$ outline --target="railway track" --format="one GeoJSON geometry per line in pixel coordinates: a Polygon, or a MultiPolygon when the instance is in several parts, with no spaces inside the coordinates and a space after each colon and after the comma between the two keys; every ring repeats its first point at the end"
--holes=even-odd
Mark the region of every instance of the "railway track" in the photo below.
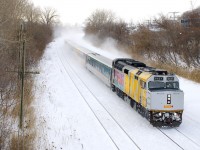
{"type": "MultiPolygon", "coordinates": [[[[102,120],[101,120],[96,112],[91,105],[87,100],[87,98],[79,88],[81,88],[76,85],[78,84],[74,81],[78,79],[81,83],[85,89],[87,89],[92,96],[96,101],[99,104],[115,123],[124,133],[128,138],[136,147],[138,149],[142,149],[138,145],[131,137],[129,134],[123,127],[108,110],[90,89],[86,84],[76,72],[67,59],[63,59],[58,55],[61,62],[66,72],[70,78],[80,94],[81,95],[91,111],[94,115],[97,120],[111,140],[117,149],[120,149],[120,146],[117,145],[119,144],[115,141],[110,133],[110,132],[105,126],[102,120]],[[66,65],[66,63],[69,67],[64,66],[66,65]],[[64,65],[63,61],[65,61],[65,65],[64,65]],[[71,77],[74,76],[76,77],[71,77]]],[[[175,139],[169,134],[164,130],[160,128],[157,128],[159,131],[160,132],[175,145],[181,149],[187,149],[184,145],[180,144],[180,141],[175,139]]],[[[186,139],[190,141],[191,144],[192,142],[194,146],[195,144],[197,148],[200,148],[200,145],[193,140],[189,137],[176,128],[172,129],[183,137],[181,138],[186,137],[183,139],[187,140],[186,139]]],[[[65,53],[61,54],[62,55],[65,53]]]]}
{"type": "Polygon", "coordinates": [[[161,129],[157,127],[158,130],[170,140],[175,144],[181,149],[183,150],[185,149],[181,146],[169,136],[161,129]]]}
{"type": "Polygon", "coordinates": [[[138,145],[130,136],[119,123],[105,107],[92,92],[88,87],[75,72],[73,68],[67,60],[64,61],[67,62],[68,67],[69,65],[70,70],[66,68],[63,62],[58,53],[57,52],[60,61],[69,77],[72,81],[74,85],[77,89],[79,93],[85,102],[88,106],[91,111],[94,115],[97,120],[111,140],[117,149],[121,149],[120,148],[111,135],[101,120],[98,116],[94,109],[92,108],[90,104],[87,100],[83,94],[83,93],[77,85],[77,84],[74,79],[74,77],[76,77],[90,93],[97,102],[112,119],[115,123],[124,133],[130,141],[134,144],[136,148],[140,150],[141,149],[138,145]]]}
{"type": "MultiPolygon", "coordinates": [[[[197,148],[200,149],[200,145],[193,140],[182,132],[176,128],[174,128],[170,130],[174,130],[172,131],[176,132],[186,139],[187,140],[194,144],[194,146],[195,144],[197,148]]],[[[178,141],[177,143],[174,139],[173,141],[173,138],[168,135],[164,129],[160,128],[157,127],[158,130],[170,140],[180,148],[184,150],[185,149],[183,145],[182,147],[179,143],[178,145],[178,141]]]]}
{"type": "Polygon", "coordinates": [[[176,128],[173,130],[176,130],[178,132],[183,136],[189,140],[200,148],[200,145],[189,137],[182,132],[176,128]]]}

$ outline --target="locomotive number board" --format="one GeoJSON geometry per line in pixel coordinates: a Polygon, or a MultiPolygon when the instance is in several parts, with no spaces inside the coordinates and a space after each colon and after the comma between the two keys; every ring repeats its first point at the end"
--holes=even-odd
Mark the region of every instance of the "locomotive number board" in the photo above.
{"type": "Polygon", "coordinates": [[[163,77],[154,77],[154,81],[163,81],[163,77]]]}
{"type": "Polygon", "coordinates": [[[167,77],[167,81],[174,81],[174,77],[167,77]]]}

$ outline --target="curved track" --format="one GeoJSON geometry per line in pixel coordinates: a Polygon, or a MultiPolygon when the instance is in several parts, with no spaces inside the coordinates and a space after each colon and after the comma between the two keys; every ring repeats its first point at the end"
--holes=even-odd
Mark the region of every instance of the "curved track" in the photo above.
{"type": "MultiPolygon", "coordinates": [[[[116,119],[116,115],[109,109],[111,108],[107,109],[108,108],[102,100],[100,100],[94,91],[88,84],[85,80],[85,79],[81,77],[74,66],[71,66],[72,62],[74,63],[74,60],[70,60],[73,59],[69,57],[67,58],[62,57],[67,55],[62,50],[60,54],[57,53],[61,64],[66,72],[70,78],[87,105],[106,133],[117,149],[123,149],[118,140],[113,136],[113,132],[115,131],[123,133],[123,138],[125,138],[129,141],[129,145],[131,142],[133,146],[134,144],[134,149],[147,149],[147,146],[141,145],[140,137],[138,140],[138,135],[134,135],[128,127],[124,127],[124,123],[117,117],[116,119]],[[110,130],[106,124],[105,125],[105,120],[102,120],[102,116],[99,113],[97,109],[93,107],[93,102],[89,101],[87,97],[88,95],[99,105],[100,113],[104,113],[106,117],[106,119],[110,121],[114,125],[117,130],[110,130]]],[[[147,137],[148,133],[152,133],[151,134],[159,135],[158,138],[162,138],[160,140],[164,139],[168,140],[160,143],[169,143],[173,148],[178,149],[187,149],[191,146],[192,149],[200,149],[200,147],[198,143],[193,140],[186,134],[182,133],[181,130],[180,130],[176,128],[167,130],[163,129],[157,128],[152,129],[151,126],[146,135],[147,137]],[[159,132],[160,134],[157,133],[159,132]]],[[[140,131],[140,128],[136,133],[140,131]]],[[[137,113],[138,117],[142,117],[138,115],[137,113]]],[[[142,129],[146,129],[146,127],[142,129]]],[[[154,136],[150,136],[148,137],[152,137],[154,136]]]]}
{"type": "Polygon", "coordinates": [[[200,148],[200,145],[193,140],[189,137],[179,130],[180,129],[175,128],[174,130],[175,130],[181,134],[183,136],[196,145],[200,148]]]}
{"type": "MultiPolygon", "coordinates": [[[[68,75],[72,81],[74,85],[75,86],[89,108],[91,110],[95,117],[98,121],[109,137],[113,143],[116,147],[117,149],[121,149],[120,148],[113,138],[112,137],[112,136],[107,129],[101,120],[98,116],[95,111],[91,106],[90,104],[85,97],[83,93],[77,85],[77,84],[74,79],[74,77],[76,77],[90,93],[93,97],[99,104],[104,110],[112,119],[115,123],[124,133],[127,137],[135,146],[135,148],[140,149],[141,149],[138,145],[130,136],[117,121],[112,115],[104,106],[98,99],[81,79],[75,72],[73,68],[67,60],[64,61],[67,62],[68,67],[69,66],[67,70],[65,66],[66,64],[65,62],[65,65],[60,57],[59,57],[60,61],[64,67],[65,70],[68,75]]],[[[59,54],[57,55],[59,56],[59,54]]]]}
{"type": "MultiPolygon", "coordinates": [[[[78,75],[77,76],[81,81],[84,85],[90,92],[94,97],[96,100],[104,109],[110,116],[114,121],[127,136],[138,148],[139,150],[140,148],[136,143],[124,129],[119,123],[113,116],[106,108],[99,100],[95,95],[88,87],[80,78],[78,75]]],[[[72,70],[73,70],[70,64],[69,65],[72,70]]]]}
{"type": "Polygon", "coordinates": [[[183,150],[185,149],[181,146],[169,136],[161,129],[157,127],[158,130],[169,139],[180,148],[183,150]]]}
{"type": "MultiPolygon", "coordinates": [[[[173,135],[175,133],[181,137],[187,140],[188,141],[190,141],[187,143],[192,143],[197,146],[195,147],[199,149],[200,149],[200,145],[193,140],[178,129],[176,128],[172,128],[174,129],[170,129],[168,130],[173,130],[173,135]]],[[[158,130],[169,139],[180,148],[184,150],[185,149],[187,149],[183,147],[185,146],[183,146],[177,142],[172,138],[174,137],[169,134],[171,133],[167,133],[167,130],[160,128],[157,127],[158,130]]]]}

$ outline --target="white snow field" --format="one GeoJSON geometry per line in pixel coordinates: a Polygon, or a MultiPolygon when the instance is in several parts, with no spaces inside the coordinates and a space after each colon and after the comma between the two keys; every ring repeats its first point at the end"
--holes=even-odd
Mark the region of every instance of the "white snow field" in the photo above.
{"type": "Polygon", "coordinates": [[[57,36],[54,41],[48,45],[42,60],[40,63],[40,74],[36,79],[35,85],[36,91],[36,100],[34,106],[36,110],[37,118],[37,123],[39,132],[37,138],[37,149],[53,149],[76,150],[133,150],[137,149],[148,150],[176,150],[181,149],[192,150],[196,150],[200,149],[200,98],[198,97],[200,90],[200,84],[180,78],[180,85],[185,94],[185,108],[183,116],[183,122],[178,128],[166,129],[161,129],[153,127],[148,121],[131,108],[129,104],[120,98],[107,87],[104,83],[85,68],[85,61],[82,55],[73,50],[71,43],[76,49],[78,45],[94,50],[86,45],[82,39],[83,34],[78,32],[79,33],[72,35],[77,38],[68,38],[71,36],[61,35],[57,36]]]}

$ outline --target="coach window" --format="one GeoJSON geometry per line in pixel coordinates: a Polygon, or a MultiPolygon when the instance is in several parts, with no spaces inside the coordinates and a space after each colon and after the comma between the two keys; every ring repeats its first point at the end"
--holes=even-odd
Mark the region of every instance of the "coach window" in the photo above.
{"type": "Polygon", "coordinates": [[[94,61],[95,60],[91,59],[91,65],[94,66],[94,61]]]}
{"type": "Polygon", "coordinates": [[[95,67],[95,60],[93,58],[93,67],[95,67]]]}
{"type": "Polygon", "coordinates": [[[105,65],[105,69],[104,67],[105,71],[104,69],[106,77],[108,77],[108,70],[106,66],[105,65]]]}
{"type": "Polygon", "coordinates": [[[98,64],[96,60],[95,61],[95,69],[96,67],[98,71],[98,64]]]}
{"type": "Polygon", "coordinates": [[[103,68],[101,63],[98,64],[99,70],[102,74],[103,72],[103,68]]]}
{"type": "Polygon", "coordinates": [[[96,60],[96,66],[99,71],[100,71],[100,65],[96,60]]]}

